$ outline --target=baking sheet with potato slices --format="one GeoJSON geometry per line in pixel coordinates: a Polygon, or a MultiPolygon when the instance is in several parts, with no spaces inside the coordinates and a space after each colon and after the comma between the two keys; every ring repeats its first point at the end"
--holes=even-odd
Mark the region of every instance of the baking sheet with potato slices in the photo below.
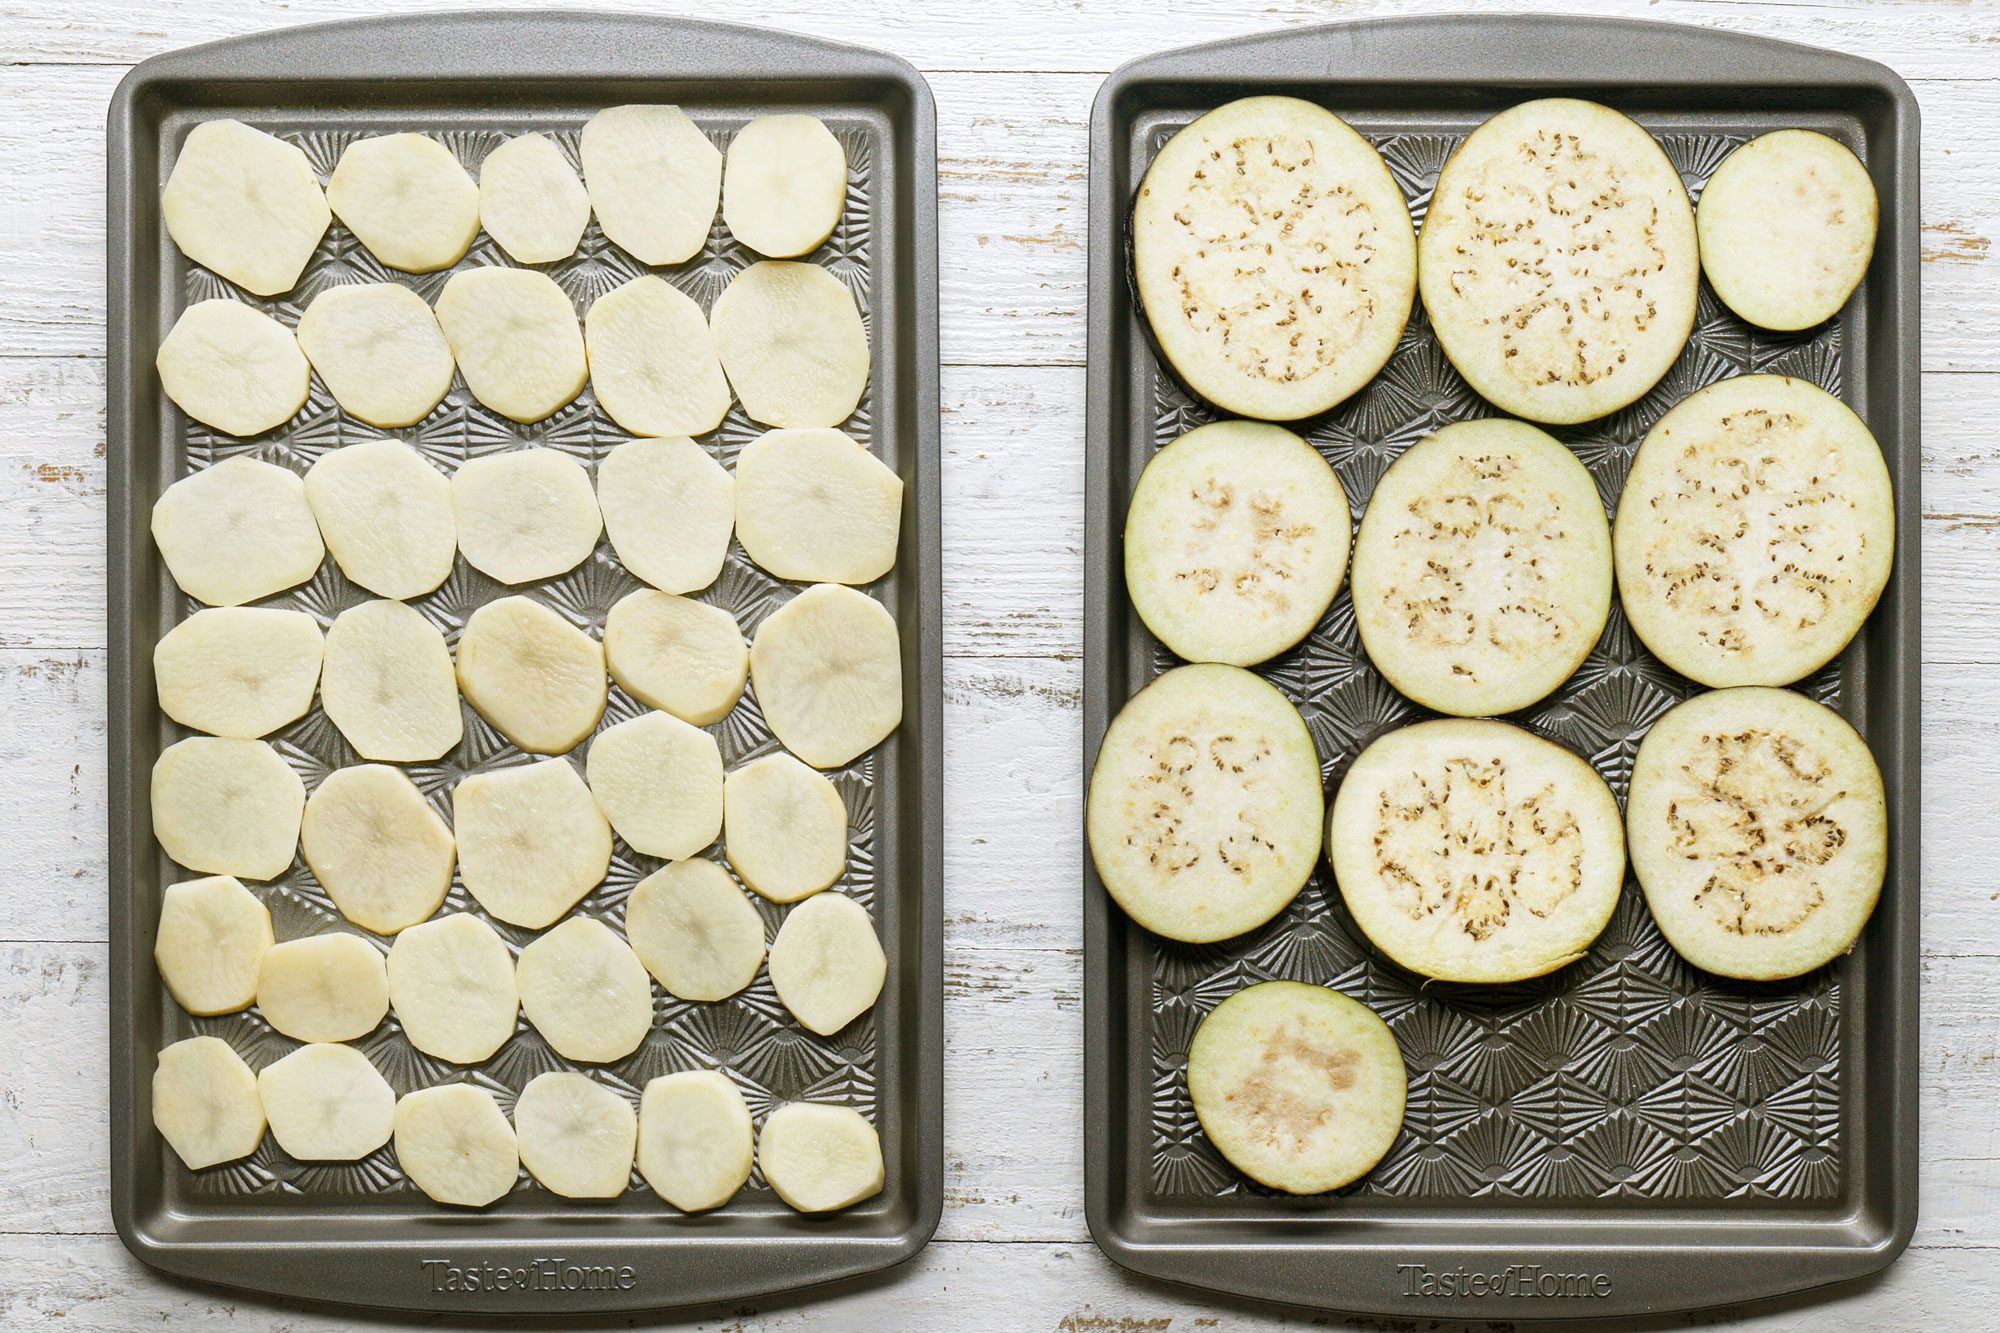
{"type": "MultiPolygon", "coordinates": [[[[1702,285],[1688,342],[1654,389],[1600,420],[1548,429],[1584,465],[1608,514],[1641,440],[1668,409],[1714,381],[1755,371],[1788,375],[1833,392],[1863,416],[1880,444],[1896,489],[1895,575],[1855,643],[1795,688],[1845,715],[1865,737],[1886,781],[1890,853],[1882,901],[1854,953],[1788,982],[1736,982],[1694,969],[1662,937],[1629,873],[1607,926],[1582,959],[1533,980],[1492,986],[1427,982],[1367,943],[1323,859],[1297,898],[1264,925],[1216,943],[1180,944],[1137,926],[1085,864],[1086,1206],[1094,1237],[1116,1262],[1154,1277],[1271,1300],[1414,1319],[1613,1317],[1769,1296],[1880,1270],[1906,1243],[1915,1220],[1918,748],[1917,124],[1914,97],[1892,71],[1855,57],[1705,30],[1614,20],[1513,16],[1389,19],[1261,35],[1142,58],[1109,76],[1092,114],[1084,769],[1088,775],[1121,707],[1181,661],[1144,627],[1154,585],[1129,590],[1128,508],[1149,459],[1219,415],[1164,368],[1131,273],[1136,192],[1175,131],[1234,99],[1287,95],[1333,110],[1376,148],[1419,225],[1449,155],[1488,117],[1538,97],[1590,98],[1636,118],[1692,195],[1737,145],[1780,127],[1821,130],[1860,155],[1881,199],[1881,235],[1862,287],[1834,321],[1791,333],[1753,328],[1702,285]],[[1202,1126],[1232,1127],[1191,1067],[1197,1032],[1224,1001],[1271,980],[1330,987],[1362,1002],[1389,1025],[1409,1073],[1403,1126],[1374,1169],[1337,1192],[1294,1196],[1233,1168],[1202,1126]]],[[[1391,462],[1445,425],[1503,415],[1454,369],[1419,303],[1381,374],[1330,412],[1293,425],[1337,474],[1358,521],[1391,462]]],[[[1586,758],[1622,804],[1642,735],[1670,707],[1701,689],[1647,651],[1615,603],[1602,637],[1563,686],[1508,718],[1586,758]]],[[[1345,588],[1303,642],[1254,668],[1304,715],[1330,792],[1368,743],[1426,715],[1370,662],[1345,588]]],[[[1183,939],[1213,938],[1166,919],[1183,939]]]]}
{"type": "MultiPolygon", "coordinates": [[[[129,1247],[159,1268],[229,1285],[400,1309],[572,1312],[688,1305],[810,1285],[898,1263],[925,1243],[940,1211],[941,761],[934,114],[924,80],[899,59],[858,48],[721,24],[630,16],[521,14],[372,19],[238,39],[148,60],[127,79],[112,107],[110,490],[114,1215],[129,1247]],[[384,226],[365,190],[335,191],[334,220],[288,291],[261,296],[188,261],[165,234],[160,191],[195,126],[232,117],[297,147],[324,183],[354,141],[417,131],[472,177],[500,144],[537,130],[572,171],[593,152],[581,130],[603,107],[678,103],[718,154],[757,115],[793,112],[820,120],[849,164],[842,218],[829,237],[773,236],[859,309],[869,373],[845,432],[900,481],[901,544],[859,553],[867,600],[900,633],[901,725],[879,746],[847,735],[824,758],[844,811],[845,867],[830,889],[881,942],[886,984],[866,1017],[845,993],[801,1001],[827,1035],[796,1020],[767,973],[725,1001],[681,999],[649,983],[643,1038],[628,1056],[619,1032],[537,1030],[532,1009],[489,1036],[443,1016],[471,1062],[458,1066],[414,1048],[393,1015],[354,1042],[398,1096],[442,1084],[487,1093],[518,1129],[523,1170],[490,1179],[432,1179],[423,1188],[484,1208],[456,1211],[427,1199],[387,1145],[351,1161],[301,1160],[270,1133],[249,1156],[192,1172],[155,1133],[149,1095],[157,1052],[192,1035],[218,1038],[256,1069],[273,1069],[296,1045],[257,1010],[193,1018],[165,992],[152,956],[163,887],[194,877],[161,854],[148,813],[155,756],[186,734],[155,700],[152,645],[202,606],[177,589],[147,531],[153,503],[175,480],[243,459],[301,474],[326,455],[398,439],[445,475],[538,449],[593,476],[630,439],[590,389],[532,425],[560,375],[517,406],[507,385],[471,393],[466,351],[444,400],[408,425],[369,425],[313,378],[304,408],[276,429],[240,438],[192,421],[162,394],[153,354],[186,307],[221,297],[295,327],[311,298],[342,283],[393,282],[433,304],[467,271],[503,266],[540,277],[581,315],[613,288],[655,273],[685,300],[618,312],[636,338],[689,307],[701,315],[758,255],[733,236],[718,208],[679,262],[643,263],[592,220],[571,257],[519,263],[562,245],[547,219],[501,217],[507,244],[480,229],[465,257],[428,273],[392,269],[355,227],[384,226]],[[715,1213],[681,1213],[718,1202],[667,1142],[642,1135],[612,1199],[604,1162],[548,1127],[575,1123],[612,1142],[651,1079],[687,1070],[723,1073],[758,1122],[795,1101],[840,1105],[859,1118],[825,1132],[880,1140],[883,1183],[828,1177],[816,1130],[715,1213]],[[841,1209],[826,1216],[801,1216],[785,1200],[841,1209]]],[[[309,793],[334,771],[380,757],[398,762],[431,812],[450,820],[461,784],[538,762],[537,751],[568,749],[565,709],[474,707],[479,673],[469,673],[456,742],[434,728],[423,755],[358,753],[346,732],[368,728],[367,700],[349,695],[350,720],[337,726],[319,702],[267,738],[309,793]]],[[[600,643],[613,607],[645,586],[626,566],[685,554],[621,548],[618,514],[645,508],[646,464],[634,453],[602,533],[572,570],[510,586],[477,567],[466,542],[434,591],[397,587],[422,625],[456,649],[476,613],[520,594],[600,643]]],[[[351,939],[375,956],[389,944],[353,921],[400,924],[333,895],[302,856],[248,888],[268,908],[277,940],[351,939]]],[[[732,542],[715,577],[648,562],[648,577],[730,613],[746,638],[808,585],[772,576],[732,542]]],[[[633,890],[664,863],[620,839],[570,919],[624,934],[633,890]]],[[[269,1101],[291,1107],[308,1091],[348,1090],[362,1137],[380,1143],[376,1087],[316,1057],[281,1069],[269,1101]]],[[[732,769],[781,750],[751,688],[739,705],[688,731],[732,769]]],[[[328,623],[372,598],[330,555],[302,586],[254,601],[328,623]]],[[[676,686],[613,656],[608,702],[592,736],[632,724],[676,686]]],[[[414,1160],[436,1161],[425,1135],[477,1132],[475,1117],[404,1100],[394,1131],[414,1160]]],[[[555,932],[509,922],[454,875],[439,911],[484,919],[513,958],[555,932]]],[[[735,403],[697,445],[724,467],[766,430],[735,403]]],[[[438,207],[399,238],[424,244],[397,261],[413,269],[451,258],[438,207]]],[[[683,853],[691,833],[638,810],[611,820],[653,847],[683,853]]],[[[712,1089],[691,1083],[665,1105],[728,1138],[712,1089]]],[[[768,868],[794,894],[826,887],[826,847],[804,864],[768,868]]],[[[769,939],[796,910],[726,884],[769,939]]],[[[626,381],[622,419],[674,410],[626,381]]],[[[722,977],[673,974],[689,995],[730,988],[740,956],[722,977]]],[[[427,583],[416,551],[368,575],[427,583]]],[[[520,189],[560,176],[549,162],[513,161],[520,189]]],[[[675,898],[654,936],[707,909],[675,898]]],[[[386,422],[410,413],[405,393],[364,408],[386,422]]],[[[374,717],[385,733],[370,749],[396,747],[399,718],[374,717]]],[[[403,979],[416,996],[431,984],[415,956],[403,979]]],[[[285,712],[296,690],[282,677],[267,707],[285,712]]],[[[736,202],[739,218],[771,205],[754,191],[736,202]]],[[[489,865],[493,896],[522,889],[489,865]]],[[[546,891],[512,915],[546,916],[546,891]]],[[[619,329],[600,326],[610,369],[619,329]]],[[[634,607],[626,631],[645,634],[645,610],[634,607]]],[[[329,361],[340,330],[316,331],[329,361]]],[[[674,239],[630,234],[642,251],[674,239]]],[[[364,666],[373,633],[348,649],[364,666]]],[[[521,554],[500,540],[487,563],[521,554]]],[[[587,740],[573,752],[580,792],[587,740]]]]}

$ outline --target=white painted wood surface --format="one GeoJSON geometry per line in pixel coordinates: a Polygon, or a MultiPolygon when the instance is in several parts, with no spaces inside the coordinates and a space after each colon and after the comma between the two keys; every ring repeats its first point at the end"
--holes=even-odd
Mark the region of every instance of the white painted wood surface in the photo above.
{"type": "MultiPolygon", "coordinates": [[[[1914,1246],[1884,1278],[1826,1297],[1658,1322],[1664,1326],[1738,1318],[1761,1329],[1994,1327],[2000,1295],[2000,674],[2000,256],[2000,3],[1972,0],[1659,0],[1598,4],[1471,0],[771,0],[726,16],[889,48],[926,70],[939,102],[944,275],[947,802],[947,1205],[937,1241],[905,1270],[826,1299],[711,1312],[697,1326],[722,1329],[1144,1331],[1278,1326],[1286,1315],[1125,1278],[1089,1244],[1081,1206],[1079,814],[1085,135],[1090,99],[1103,72],[1147,50],[1290,24],[1435,9],[1583,9],[1683,21],[1818,43],[1887,61],[1913,83],[1924,113],[1925,911],[1922,1216],[1914,1246]]],[[[106,1185],[104,618],[103,118],[107,97],[126,66],[151,54],[207,38],[391,8],[386,0],[0,0],[0,760],[0,1192],[0,1329],[305,1328],[349,1326],[339,1313],[163,1282],[128,1257],[110,1232],[106,1185]]],[[[702,13],[687,0],[647,7],[702,13]]]]}

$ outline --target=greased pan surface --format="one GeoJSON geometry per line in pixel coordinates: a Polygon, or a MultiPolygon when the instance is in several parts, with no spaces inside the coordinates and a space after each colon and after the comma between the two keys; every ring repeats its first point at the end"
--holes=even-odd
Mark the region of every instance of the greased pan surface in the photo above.
{"type": "MultiPolygon", "coordinates": [[[[398,1309],[572,1312],[686,1305],[796,1288],[884,1268],[915,1254],[934,1230],[941,1204],[941,784],[935,135],[928,85],[902,60],[859,48],[730,25],[607,14],[506,13],[369,19],[225,41],[147,60],[122,83],[109,113],[109,499],[112,1201],[119,1234],[142,1260],[175,1273],[246,1288],[398,1309]],[[543,129],[573,156],[582,123],[600,107],[638,100],[680,103],[718,144],[754,114],[791,109],[820,115],[845,145],[852,168],[844,222],[814,256],[853,290],[867,320],[874,364],[867,395],[847,429],[899,472],[906,485],[900,562],[872,591],[896,614],[904,652],[905,721],[888,742],[833,776],[850,809],[850,869],[838,887],[869,906],[891,964],[877,1008],[832,1039],[809,1034],[782,1008],[763,973],[745,994],[716,1005],[688,1005],[655,990],[655,1028],[636,1054],[592,1073],[629,1098],[652,1076],[682,1068],[724,1068],[759,1116],[782,1100],[815,1099],[859,1106],[882,1132],[887,1184],[878,1197],[839,1215],[806,1218],[781,1205],[759,1177],[727,1208],[693,1218],[675,1213],[640,1181],[615,1202],[565,1201],[526,1178],[498,1205],[474,1213],[435,1205],[401,1178],[389,1147],[357,1164],[299,1164],[267,1140],[252,1158],[197,1174],[181,1167],[150,1124],[149,1081],[157,1048],[196,1031],[223,1037],[260,1067],[292,1046],[250,1013],[192,1020],[166,997],[150,957],[162,883],[181,877],[152,839],[147,791],[154,757],[180,735],[154,704],[151,645],[194,606],[173,587],[147,531],[160,490],[187,471],[244,451],[301,470],[326,449],[387,434],[406,439],[440,467],[533,441],[593,464],[624,437],[586,395],[544,423],[520,427],[475,404],[460,382],[432,416],[407,431],[379,432],[339,413],[317,383],[306,409],[280,431],[241,442],[190,424],[160,393],[152,356],[179,311],[192,300],[243,293],[185,261],[163,232],[158,198],[180,143],[199,121],[231,115],[300,144],[323,177],[353,138],[410,129],[435,134],[471,169],[506,135],[543,129]]],[[[486,1064],[464,1071],[418,1054],[390,1021],[360,1044],[398,1091],[464,1077],[492,1089],[504,1106],[535,1073],[567,1066],[526,1026],[486,1064]]],[[[294,293],[252,303],[290,323],[319,288],[340,281],[396,279],[433,299],[448,276],[386,273],[336,221],[294,293]]],[[[604,546],[576,571],[525,590],[596,633],[610,604],[637,584],[604,546]]],[[[467,707],[465,744],[412,775],[444,814],[458,776],[523,759],[467,707]]],[[[263,887],[280,938],[347,928],[301,861],[263,887]]],[[[580,305],[647,268],[606,242],[593,222],[575,258],[543,267],[580,305]]],[[[768,578],[736,549],[706,599],[730,607],[747,633],[798,589],[768,578]]],[[[355,757],[317,709],[270,738],[308,784],[355,757]]],[[[717,220],[708,244],[688,264],[656,270],[706,306],[750,257],[717,220]]],[[[460,558],[445,586],[413,604],[453,639],[470,610],[505,591],[460,558]]],[[[610,876],[577,910],[619,924],[630,887],[658,865],[619,842],[610,876]]],[[[328,560],[312,583],[270,601],[328,618],[367,597],[328,560]]],[[[714,733],[729,764],[776,746],[749,697],[714,733]]],[[[759,431],[737,408],[704,444],[726,462],[759,431]]],[[[509,262],[484,233],[460,267],[509,262]]],[[[614,686],[604,726],[640,710],[614,686]]],[[[479,910],[456,882],[444,910],[479,910]]],[[[534,933],[499,927],[514,948],[534,933]]],[[[782,912],[757,901],[772,930],[782,912]]]]}
{"type": "MultiPolygon", "coordinates": [[[[1159,940],[1124,919],[1085,864],[1086,1204],[1092,1235],[1114,1260],[1141,1273],[1216,1290],[1347,1311],[1499,1320],[1616,1316],[1742,1301],[1853,1278],[1886,1267],[1907,1243],[1916,1218],[1919,733],[1917,105],[1904,82],[1875,62],[1790,44],[1676,26],[1598,19],[1458,16],[1331,25],[1168,52],[1129,63],[1102,85],[1091,121],[1084,772],[1112,715],[1147,680],[1174,663],[1135,616],[1122,585],[1121,531],[1137,474],[1155,450],[1214,414],[1177,386],[1153,357],[1126,278],[1125,237],[1133,192],[1166,137],[1204,111],[1246,94],[1287,93],[1329,106],[1379,147],[1419,221],[1449,151],[1488,115],[1538,95],[1586,96],[1630,113],[1654,133],[1694,193],[1730,148],[1761,132],[1794,125],[1828,132],[1862,155],[1882,200],[1880,239],[1866,281],[1834,322],[1793,336],[1765,333],[1736,320],[1704,286],[1694,337],[1658,389],[1604,421],[1553,431],[1579,454],[1613,507],[1636,444],[1666,409],[1709,381],[1755,370],[1800,375],[1844,397],[1877,434],[1897,486],[1897,561],[1890,590],[1852,648],[1799,687],[1843,712],[1865,735],[1885,774],[1891,817],[1891,863],[1882,904],[1852,955],[1792,983],[1737,984],[1694,971],[1665,946],[1630,879],[1613,922],[1586,959],[1545,979],[1501,988],[1423,985],[1361,942],[1324,864],[1290,910],[1249,936],[1202,948],[1159,940]],[[1331,985],[1370,1004],[1393,1026],[1411,1073],[1407,1124],[1388,1156],[1362,1183],[1333,1196],[1297,1199],[1251,1185],[1203,1139],[1186,1092],[1185,1053],[1202,1016],[1240,987],[1275,976],[1331,985]]],[[[1359,515],[1377,479],[1400,450],[1450,421],[1496,415],[1452,370],[1419,311],[1378,380],[1304,432],[1337,469],[1359,515]]],[[[1623,799],[1638,739],[1656,716],[1697,688],[1650,657],[1616,611],[1600,644],[1565,688],[1515,719],[1587,756],[1623,799]]],[[[1381,728],[1421,717],[1366,661],[1345,591],[1307,642],[1259,669],[1301,706],[1330,778],[1381,728]]]]}

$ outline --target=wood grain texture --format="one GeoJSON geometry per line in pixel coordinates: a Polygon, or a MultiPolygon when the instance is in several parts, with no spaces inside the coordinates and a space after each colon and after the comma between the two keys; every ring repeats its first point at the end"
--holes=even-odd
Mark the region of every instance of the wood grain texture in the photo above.
{"type": "MultiPolygon", "coordinates": [[[[827,1297],[713,1312],[687,1326],[720,1330],[1042,1329],[1086,1333],[1287,1327],[1300,1319],[1125,1277],[1088,1244],[1081,1207],[1080,709],[1085,127],[1099,77],[1125,59],[1166,46],[1321,20],[1434,10],[1577,10],[1575,0],[1272,0],[1252,6],[1229,0],[770,0],[746,19],[895,50],[928,71],[939,105],[945,454],[947,1018],[946,1209],[938,1241],[902,1272],[827,1297]]],[[[13,1029],[0,1061],[0,1329],[359,1327],[352,1316],[162,1281],[128,1257],[109,1231],[104,1135],[106,982],[103,245],[103,112],[112,87],[132,61],[195,40],[386,9],[383,0],[0,0],[0,176],[9,186],[0,226],[0,663],[0,1013],[13,1029]]],[[[1731,1319],[1768,1330],[1981,1328],[2000,1294],[2000,1006],[2000,579],[2000,359],[2000,3],[1947,0],[1614,0],[1590,9],[1809,41],[1882,59],[1913,81],[1924,112],[1925,1016],[1919,1052],[1924,1123],[1923,1211],[1916,1245],[1884,1278],[1830,1296],[1654,1321],[1657,1328],[1731,1319]]],[[[706,13],[690,2],[626,4],[665,12],[706,13]]]]}

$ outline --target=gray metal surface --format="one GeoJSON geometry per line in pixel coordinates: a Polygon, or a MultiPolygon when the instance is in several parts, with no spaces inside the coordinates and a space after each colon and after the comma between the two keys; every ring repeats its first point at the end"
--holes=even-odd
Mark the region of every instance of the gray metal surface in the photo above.
{"type": "MultiPolygon", "coordinates": [[[[1111,75],[1092,119],[1084,756],[1087,773],[1110,717],[1145,681],[1175,663],[1137,620],[1123,589],[1120,537],[1132,484],[1152,451],[1215,415],[1161,370],[1129,293],[1124,251],[1130,199],[1153,155],[1173,131],[1207,109],[1248,93],[1291,93],[1329,106],[1378,145],[1420,222],[1440,166],[1461,138],[1491,113],[1536,95],[1584,95],[1629,112],[1656,133],[1693,193],[1735,144],[1790,125],[1830,132],[1864,157],[1882,198],[1881,238],[1866,282],[1836,321],[1798,335],[1766,334],[1733,317],[1704,285],[1693,339],[1659,387],[1633,406],[1596,423],[1555,430],[1587,464],[1612,507],[1639,440],[1666,409],[1706,383],[1755,370],[1799,375],[1844,396],[1877,433],[1897,485],[1898,545],[1893,586],[1851,650],[1798,687],[1854,720],[1882,764],[1891,803],[1892,859],[1883,903],[1853,954],[1793,983],[1730,983],[1688,967],[1662,940],[1631,881],[1614,920],[1586,959],[1548,978],[1503,988],[1424,984],[1365,945],[1323,864],[1291,909],[1263,928],[1217,946],[1179,946],[1130,925],[1085,867],[1087,1219],[1100,1246],[1122,1265],[1161,1278],[1268,1299],[1416,1318],[1603,1317],[1741,1301],[1852,1278],[1887,1266],[1907,1242],[1916,1218],[1918,903],[1918,580],[1917,109],[1907,86],[1880,64],[1789,44],[1648,22],[1511,16],[1361,21],[1146,56],[1111,75]],[[1185,1051],[1203,1015],[1240,987],[1275,976],[1328,984],[1368,1002],[1395,1030],[1412,1077],[1404,1133],[1369,1177],[1338,1194],[1299,1200],[1253,1185],[1227,1165],[1202,1136],[1186,1091],[1185,1051]]],[[[1470,390],[1444,357],[1419,308],[1392,361],[1370,386],[1304,432],[1339,472],[1359,516],[1376,480],[1401,450],[1448,421],[1500,414],[1470,390]]],[[[1600,644],[1568,685],[1514,719],[1588,756],[1622,799],[1638,739],[1661,712],[1698,689],[1645,652],[1616,610],[1600,644]]],[[[1423,716],[1367,663],[1345,591],[1307,643],[1259,669],[1301,706],[1330,779],[1381,728],[1423,716]]]]}
{"type": "MultiPolygon", "coordinates": [[[[141,1259],[172,1272],[243,1287],[394,1308],[562,1312],[685,1305],[800,1287],[892,1266],[925,1244],[941,1210],[941,644],[933,103],[923,79],[897,58],[843,45],[724,25],[629,16],[519,13],[361,20],[223,42],[147,60],[121,84],[109,117],[112,1201],[119,1234],[141,1259]],[[181,877],[151,838],[147,789],[153,758],[181,734],[154,705],[151,644],[196,605],[176,590],[147,534],[151,503],[178,476],[243,452],[301,471],[325,451],[363,438],[402,437],[447,473],[465,459],[534,442],[592,464],[626,436],[585,396],[544,422],[522,427],[475,403],[460,381],[437,411],[406,431],[378,431],[341,414],[317,382],[305,410],[277,432],[241,441],[191,423],[159,393],[152,354],[183,306],[215,295],[243,298],[292,325],[314,293],[335,282],[399,280],[433,300],[450,272],[416,276],[385,271],[336,220],[293,293],[256,299],[186,261],[163,233],[158,197],[181,140],[201,120],[231,114],[300,145],[323,177],[353,138],[412,128],[437,135],[470,169],[510,133],[547,130],[574,160],[580,125],[599,107],[630,101],[679,102],[719,145],[749,116],[771,109],[808,110],[828,122],[850,156],[850,189],[843,224],[814,256],[853,290],[868,323],[875,363],[866,398],[847,428],[905,478],[904,536],[897,568],[871,590],[895,613],[904,640],[905,722],[891,740],[833,776],[850,810],[850,867],[837,888],[869,906],[891,962],[879,1005],[830,1039],[807,1032],[783,1008],[764,973],[743,995],[715,1005],[681,1003],[655,988],[655,1028],[634,1056],[587,1072],[634,1102],[647,1079],[680,1068],[722,1068],[744,1093],[756,1118],[787,1099],[823,1100],[861,1108],[882,1132],[887,1178],[880,1197],[837,1215],[806,1218],[780,1204],[760,1178],[718,1213],[684,1217],[653,1195],[639,1176],[618,1201],[565,1201],[525,1176],[501,1203],[474,1213],[433,1204],[402,1177],[390,1146],[355,1164],[297,1163],[268,1137],[250,1159],[196,1173],[182,1167],[151,1127],[148,1080],[160,1045],[198,1032],[223,1037],[258,1068],[294,1048],[255,1012],[193,1020],[166,997],[150,958],[161,885],[181,877]]],[[[492,1090],[504,1108],[536,1073],[570,1066],[527,1025],[484,1065],[461,1069],[416,1052],[392,1019],[358,1043],[399,1092],[461,1078],[492,1090]]],[[[656,270],[706,307],[750,256],[718,220],[703,251],[685,264],[651,271],[605,241],[593,221],[575,258],[543,267],[583,307],[628,277],[656,270]]],[[[596,634],[611,603],[638,585],[604,545],[579,569],[527,591],[596,634]]],[[[467,773],[527,760],[467,706],[463,744],[410,776],[448,818],[452,783],[467,773]]],[[[301,860],[274,883],[256,886],[281,937],[351,930],[301,860]]],[[[737,547],[706,599],[732,610],[746,634],[798,589],[761,573],[737,547]]],[[[318,709],[269,738],[308,784],[357,757],[318,709]]],[[[508,591],[460,560],[441,589],[412,603],[452,641],[475,607],[508,591]]],[[[659,864],[618,841],[609,877],[577,910],[621,926],[626,894],[659,864]]],[[[305,609],[323,621],[367,597],[328,559],[314,580],[265,604],[305,609]]],[[[728,765],[776,747],[750,695],[713,731],[728,765]]],[[[705,445],[726,463],[759,430],[737,406],[705,445]]],[[[510,262],[483,233],[459,268],[510,262]]],[[[605,726],[644,710],[613,684],[605,726]]],[[[455,881],[444,910],[483,912],[455,881]]],[[[538,933],[494,922],[515,950],[538,933]]],[[[786,910],[753,898],[772,932],[786,910]]]]}

